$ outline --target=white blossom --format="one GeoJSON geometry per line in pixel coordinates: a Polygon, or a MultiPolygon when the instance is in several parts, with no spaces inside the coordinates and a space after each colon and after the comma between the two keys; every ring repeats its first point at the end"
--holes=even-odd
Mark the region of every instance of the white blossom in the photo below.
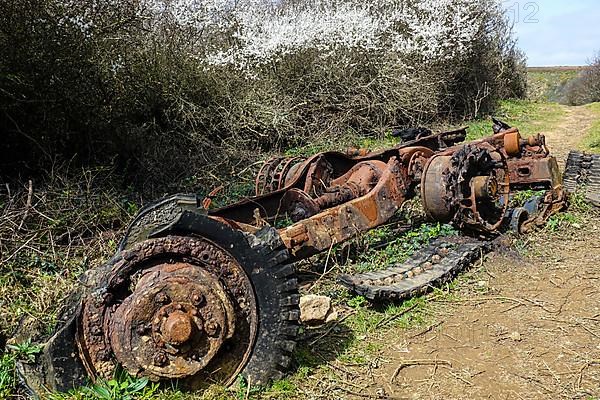
{"type": "Polygon", "coordinates": [[[327,0],[317,0],[289,5],[280,5],[269,1],[253,0],[239,0],[235,6],[229,1],[207,0],[178,0],[169,3],[168,7],[159,0],[152,0],[163,5],[157,8],[164,12],[167,8],[180,25],[210,32],[231,30],[231,40],[205,52],[205,61],[210,65],[233,65],[239,68],[281,60],[285,56],[309,49],[315,49],[325,56],[333,54],[341,49],[367,52],[377,50],[381,54],[392,53],[417,55],[427,62],[452,59],[470,51],[474,37],[481,29],[481,22],[475,12],[480,2],[476,0],[432,0],[410,1],[379,0],[367,2],[349,0],[338,2],[327,0]]]}
{"type": "MultiPolygon", "coordinates": [[[[399,60],[406,56],[415,57],[424,63],[454,60],[471,53],[477,35],[484,31],[486,7],[499,7],[499,0],[373,0],[367,2],[359,0],[138,0],[139,14],[146,20],[150,31],[159,32],[166,27],[184,30],[194,40],[190,45],[190,56],[209,67],[230,66],[250,72],[255,66],[278,62],[288,56],[314,50],[321,58],[339,57],[343,54],[369,53],[384,58],[392,57],[399,60]]],[[[73,25],[89,36],[94,28],[90,15],[94,13],[96,2],[109,3],[116,0],[91,0],[82,14],[65,17],[64,22],[73,25]]],[[[82,4],[75,0],[66,0],[75,4],[82,4]]]]}

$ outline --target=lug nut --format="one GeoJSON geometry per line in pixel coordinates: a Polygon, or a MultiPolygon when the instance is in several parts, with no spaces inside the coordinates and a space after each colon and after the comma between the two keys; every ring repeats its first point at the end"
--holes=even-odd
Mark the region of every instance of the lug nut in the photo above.
{"type": "Polygon", "coordinates": [[[205,328],[206,333],[210,336],[212,336],[216,334],[219,328],[219,324],[215,321],[211,320],[206,323],[204,328],[205,328]]]}
{"type": "Polygon", "coordinates": [[[156,354],[153,359],[153,362],[155,366],[162,367],[168,364],[169,360],[167,356],[164,352],[160,352],[156,354]]]}
{"type": "Polygon", "coordinates": [[[195,293],[194,295],[193,293],[191,300],[192,300],[192,304],[196,306],[200,305],[204,300],[204,296],[203,295],[199,293],[195,293]]]}

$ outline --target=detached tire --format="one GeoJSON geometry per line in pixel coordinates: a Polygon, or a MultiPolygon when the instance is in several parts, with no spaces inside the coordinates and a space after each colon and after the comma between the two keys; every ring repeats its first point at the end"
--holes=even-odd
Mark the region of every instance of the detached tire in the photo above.
{"type": "Polygon", "coordinates": [[[192,234],[207,238],[227,250],[240,263],[251,280],[255,293],[258,312],[258,330],[252,354],[241,373],[250,384],[265,385],[272,381],[282,379],[292,363],[292,354],[295,349],[299,326],[298,322],[300,318],[298,285],[293,265],[285,263],[290,257],[275,228],[270,227],[264,228],[254,235],[240,232],[204,216],[186,212],[177,226],[183,225],[186,231],[178,231],[176,226],[177,234],[192,234]]]}
{"type": "Polygon", "coordinates": [[[250,384],[267,385],[270,381],[282,379],[292,363],[292,354],[296,345],[300,319],[298,285],[293,265],[286,263],[290,256],[274,227],[266,227],[254,234],[245,233],[234,229],[227,225],[207,217],[198,207],[199,203],[196,196],[179,194],[162,199],[142,209],[128,228],[118,248],[123,250],[150,237],[159,237],[169,235],[187,236],[191,235],[206,238],[229,252],[242,266],[252,283],[255,293],[258,311],[258,331],[252,353],[241,374],[250,384]]]}
{"type": "Polygon", "coordinates": [[[292,364],[292,354],[296,345],[300,318],[298,285],[293,265],[287,263],[289,255],[275,228],[267,227],[253,234],[242,232],[208,217],[193,207],[194,196],[183,196],[179,195],[155,203],[142,211],[128,231],[129,235],[123,241],[120,247],[129,247],[140,240],[144,240],[146,235],[139,237],[132,237],[132,233],[147,233],[154,238],[170,235],[183,236],[194,236],[208,239],[230,253],[243,268],[253,286],[258,311],[258,328],[252,352],[241,374],[251,385],[265,385],[272,381],[282,379],[292,364]],[[147,223],[153,220],[159,232],[154,234],[145,229],[135,228],[135,222],[147,223]],[[172,219],[174,214],[180,214],[175,223],[172,219]],[[171,224],[165,224],[166,220],[171,220],[171,224]]]}
{"type": "Polygon", "coordinates": [[[146,376],[155,381],[177,380],[180,387],[193,390],[205,387],[212,383],[231,384],[240,374],[252,385],[264,385],[282,378],[291,365],[299,327],[299,297],[294,268],[288,264],[289,255],[275,228],[268,227],[251,234],[236,230],[224,223],[209,217],[194,206],[194,196],[176,196],[156,203],[141,211],[129,228],[115,256],[105,265],[90,271],[62,324],[44,347],[44,366],[30,373],[35,377],[26,380],[35,384],[29,385],[36,393],[41,386],[57,390],[68,390],[86,375],[107,375],[119,363],[133,375],[146,376]],[[69,374],[60,379],[54,372],[59,370],[69,374]],[[68,361],[63,353],[68,350],[72,356],[68,361]],[[162,357],[153,357],[155,347],[162,357]],[[218,255],[207,262],[209,253],[218,255]],[[224,311],[225,319],[219,317],[219,310],[224,311]],[[216,356],[208,356],[215,348],[216,356]]]}

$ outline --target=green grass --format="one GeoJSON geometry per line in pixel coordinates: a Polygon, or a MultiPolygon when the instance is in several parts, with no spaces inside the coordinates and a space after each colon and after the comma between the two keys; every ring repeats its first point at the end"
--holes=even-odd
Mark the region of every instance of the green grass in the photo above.
{"type": "Polygon", "coordinates": [[[108,380],[98,380],[96,384],[66,393],[55,393],[48,396],[47,400],[69,400],[73,399],[108,400],[147,400],[156,398],[156,393],[158,386],[155,384],[148,384],[148,379],[144,378],[136,379],[128,376],[122,378],[118,377],[108,380]]]}
{"type": "Polygon", "coordinates": [[[521,207],[525,205],[532,197],[539,196],[543,196],[545,192],[544,190],[538,191],[529,189],[525,190],[518,191],[511,195],[510,207],[514,208],[515,207],[521,207]]]}
{"type": "MultiPolygon", "coordinates": [[[[557,126],[561,119],[565,115],[564,107],[556,103],[538,102],[533,102],[526,100],[505,100],[500,103],[498,110],[494,116],[514,127],[518,128],[523,136],[528,136],[552,129],[557,126]]],[[[467,140],[472,140],[488,136],[492,134],[492,122],[490,118],[475,120],[467,123],[468,129],[467,140]]]]}
{"type": "Polygon", "coordinates": [[[15,358],[13,354],[8,353],[0,355],[0,399],[10,398],[9,397],[13,392],[16,385],[15,358]]]}
{"type": "Polygon", "coordinates": [[[553,215],[549,218],[546,224],[546,229],[552,232],[555,232],[567,228],[572,227],[580,230],[582,220],[578,215],[570,212],[565,212],[553,215]]]}
{"type": "Polygon", "coordinates": [[[583,141],[582,145],[584,146],[585,150],[596,153],[600,153],[600,103],[593,103],[586,106],[597,116],[597,120],[593,124],[589,131],[587,133],[586,137],[583,141]]]}
{"type": "Polygon", "coordinates": [[[11,398],[9,397],[15,395],[15,389],[17,382],[17,378],[15,368],[15,362],[18,360],[22,360],[28,362],[34,362],[37,354],[41,353],[41,348],[34,344],[33,345],[29,339],[25,341],[17,344],[7,345],[7,352],[0,355],[0,399],[11,398]]]}

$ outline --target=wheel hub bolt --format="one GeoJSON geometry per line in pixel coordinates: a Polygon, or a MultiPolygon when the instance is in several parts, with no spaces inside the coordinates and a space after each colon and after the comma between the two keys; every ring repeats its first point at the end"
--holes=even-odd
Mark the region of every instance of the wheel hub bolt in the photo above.
{"type": "Polygon", "coordinates": [[[219,324],[215,321],[213,320],[209,320],[205,325],[205,329],[206,333],[210,336],[212,336],[216,334],[219,328],[219,324]]]}
{"type": "Polygon", "coordinates": [[[168,361],[169,361],[167,355],[163,352],[159,352],[154,356],[153,361],[154,365],[157,366],[161,367],[167,365],[168,361]]]}
{"type": "Polygon", "coordinates": [[[200,305],[204,300],[204,296],[203,295],[199,293],[196,293],[192,295],[192,303],[196,306],[200,305]]]}
{"type": "Polygon", "coordinates": [[[171,313],[161,327],[161,331],[165,340],[169,343],[175,345],[179,345],[185,343],[192,337],[193,327],[191,319],[189,315],[180,311],[176,311],[171,313]]]}

